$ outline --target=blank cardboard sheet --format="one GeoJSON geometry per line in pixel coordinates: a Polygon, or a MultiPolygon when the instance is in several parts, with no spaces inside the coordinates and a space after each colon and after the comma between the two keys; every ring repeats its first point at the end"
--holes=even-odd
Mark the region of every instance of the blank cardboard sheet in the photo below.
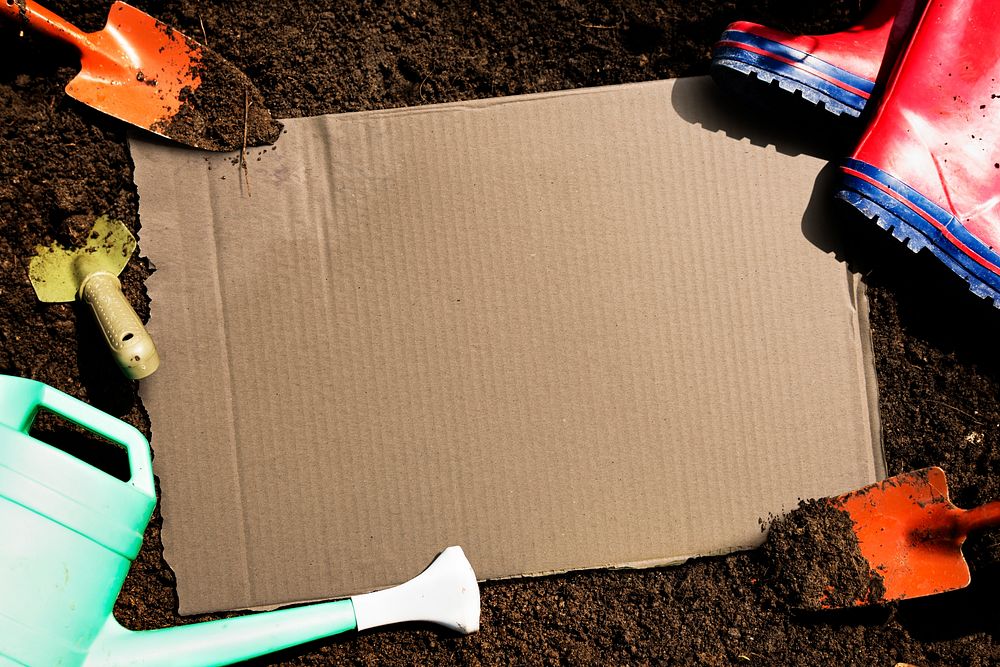
{"type": "Polygon", "coordinates": [[[793,508],[798,499],[837,493],[874,481],[882,472],[863,293],[853,275],[805,234],[823,161],[805,154],[789,155],[712,128],[722,110],[706,79],[691,79],[422,107],[288,120],[276,146],[249,150],[245,176],[232,155],[208,154],[142,138],[131,141],[140,203],[141,247],[157,268],[147,284],[162,368],[140,386],[152,423],[155,470],[161,482],[164,555],[176,573],[181,613],[260,607],[348,595],[399,583],[416,574],[447,545],[462,545],[481,580],[611,566],[650,566],[755,546],[763,539],[758,519],[793,508]]]}

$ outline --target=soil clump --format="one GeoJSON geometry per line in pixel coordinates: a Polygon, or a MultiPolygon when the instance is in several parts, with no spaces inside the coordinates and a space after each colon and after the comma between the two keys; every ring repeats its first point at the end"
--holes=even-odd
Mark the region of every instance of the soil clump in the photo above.
{"type": "Polygon", "coordinates": [[[264,102],[261,94],[248,77],[210,49],[202,46],[199,60],[192,73],[200,78],[198,87],[185,87],[180,94],[181,107],[175,115],[165,122],[155,124],[151,129],[186,144],[211,151],[234,151],[242,148],[274,143],[280,134],[283,125],[273,119],[264,102]]]}
{"type": "Polygon", "coordinates": [[[771,522],[767,541],[762,549],[762,555],[769,561],[777,576],[773,584],[776,592],[793,608],[813,609],[851,607],[859,603],[874,604],[881,600],[885,591],[882,575],[872,569],[862,554],[850,515],[826,499],[801,501],[797,509],[771,522]]]}

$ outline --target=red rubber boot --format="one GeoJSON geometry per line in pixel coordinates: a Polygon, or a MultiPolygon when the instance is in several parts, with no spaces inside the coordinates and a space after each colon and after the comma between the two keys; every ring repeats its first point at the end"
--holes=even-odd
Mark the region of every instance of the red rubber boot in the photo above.
{"type": "Polygon", "coordinates": [[[915,251],[926,248],[969,283],[973,292],[1000,307],[1000,148],[1000,3],[995,0],[932,0],[890,78],[876,115],[850,159],[842,167],[842,181],[837,196],[853,205],[915,251]]]}
{"type": "Polygon", "coordinates": [[[716,45],[713,55],[712,75],[721,85],[728,88],[745,87],[746,77],[754,77],[766,83],[773,83],[789,93],[799,92],[802,97],[836,115],[859,116],[871,96],[884,60],[891,66],[904,37],[916,16],[916,5],[924,0],[880,0],[859,25],[834,34],[797,36],[749,22],[737,22],[729,25],[716,45]]]}

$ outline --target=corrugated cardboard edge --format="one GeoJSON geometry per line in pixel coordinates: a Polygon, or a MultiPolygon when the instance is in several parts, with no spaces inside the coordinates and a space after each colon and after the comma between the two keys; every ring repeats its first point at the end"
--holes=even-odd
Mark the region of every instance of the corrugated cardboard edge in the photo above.
{"type": "MultiPolygon", "coordinates": [[[[662,559],[657,559],[624,563],[609,564],[580,568],[534,572],[508,576],[491,577],[488,581],[509,581],[538,578],[565,574],[604,571],[640,570],[661,567],[669,567],[682,566],[692,559],[704,558],[727,555],[755,548],[760,545],[743,545],[730,549],[685,555],[662,559]]],[[[329,601],[325,597],[275,605],[255,606],[232,610],[238,612],[265,612],[283,608],[324,602],[329,601]]],[[[479,578],[480,583],[488,580],[479,578]]]]}
{"type": "Polygon", "coordinates": [[[869,306],[866,287],[859,275],[848,270],[853,284],[860,336],[862,361],[868,406],[868,412],[876,480],[883,480],[888,476],[881,427],[876,368],[875,364],[873,338],[871,330],[869,306]]]}

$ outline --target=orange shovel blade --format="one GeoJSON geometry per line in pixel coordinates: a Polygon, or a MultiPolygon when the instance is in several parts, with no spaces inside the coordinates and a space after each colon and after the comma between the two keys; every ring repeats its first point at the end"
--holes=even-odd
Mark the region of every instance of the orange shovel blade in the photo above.
{"type": "Polygon", "coordinates": [[[945,473],[939,468],[933,467],[899,475],[841,497],[831,499],[831,503],[847,512],[853,521],[861,552],[873,571],[881,575],[885,590],[881,601],[890,601],[925,596],[965,587],[970,583],[970,573],[961,551],[967,532],[959,529],[959,519],[965,512],[950,503],[945,473]]]}
{"type": "Polygon", "coordinates": [[[122,2],[114,2],[104,30],[85,35],[88,48],[81,48],[81,72],[67,85],[66,92],[76,99],[119,119],[158,133],[181,108],[183,96],[197,88],[201,80],[198,72],[202,49],[197,43],[150,16],[122,2]]]}
{"type": "Polygon", "coordinates": [[[235,150],[242,145],[257,145],[274,142],[281,130],[264,105],[261,94],[244,74],[213,52],[150,16],[122,2],[113,3],[105,28],[95,33],[85,33],[33,0],[0,1],[0,16],[74,46],[81,53],[81,72],[65,87],[70,96],[109,115],[179,142],[210,150],[235,150]]]}

